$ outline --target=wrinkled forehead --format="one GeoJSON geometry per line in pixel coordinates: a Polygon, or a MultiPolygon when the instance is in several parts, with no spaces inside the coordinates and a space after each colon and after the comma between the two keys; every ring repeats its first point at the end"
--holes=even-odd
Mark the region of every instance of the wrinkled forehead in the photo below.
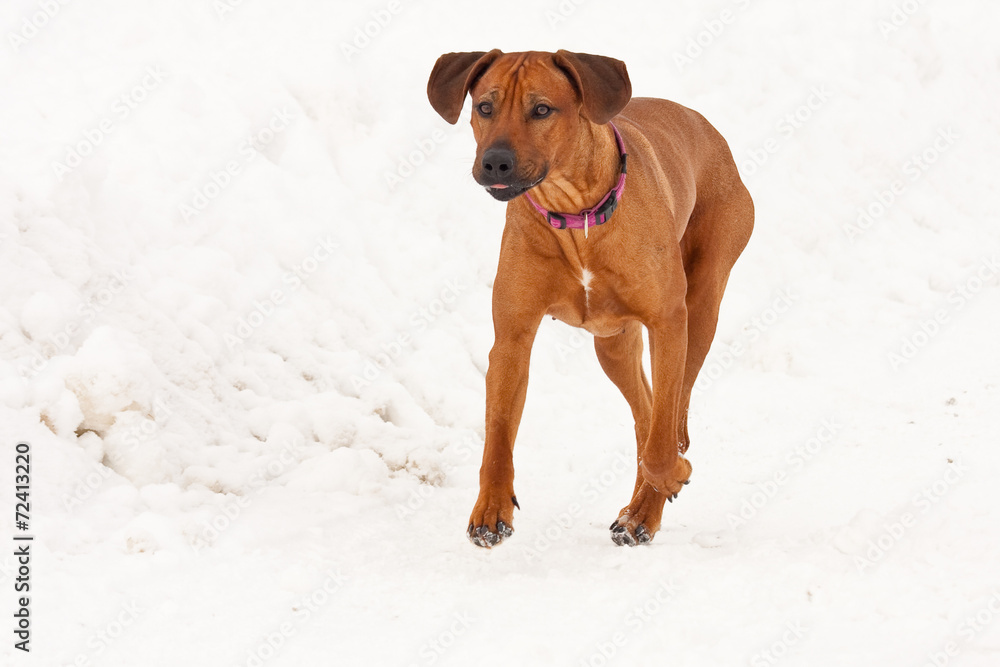
{"type": "Polygon", "coordinates": [[[506,99],[512,96],[516,99],[557,98],[574,97],[575,93],[567,75],[556,66],[551,54],[534,52],[505,54],[496,60],[478,80],[470,92],[474,100],[492,94],[506,99]]]}

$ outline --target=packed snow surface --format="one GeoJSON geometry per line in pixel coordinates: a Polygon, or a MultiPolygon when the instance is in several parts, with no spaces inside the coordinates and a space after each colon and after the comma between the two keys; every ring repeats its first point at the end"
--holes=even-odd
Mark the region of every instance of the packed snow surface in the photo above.
{"type": "Polygon", "coordinates": [[[569,0],[481,5],[437,0],[92,2],[12,0],[0,7],[0,118],[0,539],[3,665],[621,665],[994,666],[1000,663],[1000,354],[1000,196],[1000,54],[997,3],[884,0],[824,3],[736,0],[604,3],[569,0]],[[730,279],[717,336],[691,407],[693,482],[665,512],[663,528],[646,548],[618,548],[607,527],[631,496],[636,448],[628,406],[599,368],[588,333],[546,320],[534,345],[527,405],[516,449],[516,534],[493,551],[474,548],[463,533],[476,495],[483,436],[484,378],[492,335],[490,299],[504,212],[468,175],[475,148],[466,111],[456,127],[437,117],[425,98],[426,79],[438,54],[495,49],[570,50],[611,55],[627,63],[636,95],[670,98],[702,112],[727,138],[757,206],[755,234],[730,279]],[[15,448],[30,444],[31,653],[15,649],[15,448]]]}

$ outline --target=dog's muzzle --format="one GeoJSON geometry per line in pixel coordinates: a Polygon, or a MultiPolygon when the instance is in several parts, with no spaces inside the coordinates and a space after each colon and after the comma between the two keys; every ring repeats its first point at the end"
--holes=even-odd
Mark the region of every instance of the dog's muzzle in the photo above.
{"type": "Polygon", "coordinates": [[[545,174],[533,180],[525,179],[517,174],[517,162],[515,153],[510,147],[499,145],[488,149],[483,153],[475,179],[497,200],[506,202],[513,199],[539,184],[544,178],[545,174]]]}

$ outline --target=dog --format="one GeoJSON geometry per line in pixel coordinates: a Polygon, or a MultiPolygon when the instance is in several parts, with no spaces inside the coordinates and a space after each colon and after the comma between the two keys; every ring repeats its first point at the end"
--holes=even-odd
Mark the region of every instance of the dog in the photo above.
{"type": "Polygon", "coordinates": [[[515,499],[512,451],[525,401],[530,353],[539,324],[546,315],[593,333],[598,363],[627,400],[636,423],[637,473],[633,496],[610,527],[614,544],[633,546],[650,542],[660,527],[664,503],[673,500],[691,478],[692,466],[684,456],[689,446],[687,417],[692,388],[714,338],[720,304],[732,267],[748,242],[754,223],[754,207],[725,139],[697,112],[665,99],[634,98],[625,63],[612,58],[568,51],[507,53],[493,51],[442,54],[432,69],[426,89],[431,106],[449,123],[456,124],[468,94],[473,102],[471,123],[477,147],[472,176],[492,197],[508,204],[491,304],[495,334],[486,377],[485,441],[479,491],[466,532],[473,544],[490,549],[512,535],[515,499]],[[643,325],[649,333],[652,387],[643,368],[643,325]]]}

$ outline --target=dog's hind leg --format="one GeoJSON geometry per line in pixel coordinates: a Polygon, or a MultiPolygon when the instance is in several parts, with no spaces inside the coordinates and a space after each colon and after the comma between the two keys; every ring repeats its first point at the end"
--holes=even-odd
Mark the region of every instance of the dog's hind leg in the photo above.
{"type": "Polygon", "coordinates": [[[683,385],[680,399],[679,428],[681,452],[686,452],[690,444],[688,429],[688,412],[691,395],[699,372],[709,352],[716,330],[721,302],[732,267],[748,242],[753,225],[753,204],[745,188],[739,185],[727,199],[709,206],[699,205],[694,212],[681,243],[687,282],[686,304],[688,320],[688,338],[683,385]]]}
{"type": "MultiPolygon", "coordinates": [[[[609,337],[595,337],[595,348],[600,364],[607,375],[623,394],[631,409],[635,423],[635,430],[637,445],[637,458],[648,438],[652,412],[652,392],[642,365],[643,344],[641,324],[637,321],[629,322],[622,333],[609,337]]],[[[613,541],[620,545],[632,545],[649,541],[658,529],[666,496],[657,492],[643,480],[642,472],[638,472],[632,500],[611,527],[613,541]]]]}

